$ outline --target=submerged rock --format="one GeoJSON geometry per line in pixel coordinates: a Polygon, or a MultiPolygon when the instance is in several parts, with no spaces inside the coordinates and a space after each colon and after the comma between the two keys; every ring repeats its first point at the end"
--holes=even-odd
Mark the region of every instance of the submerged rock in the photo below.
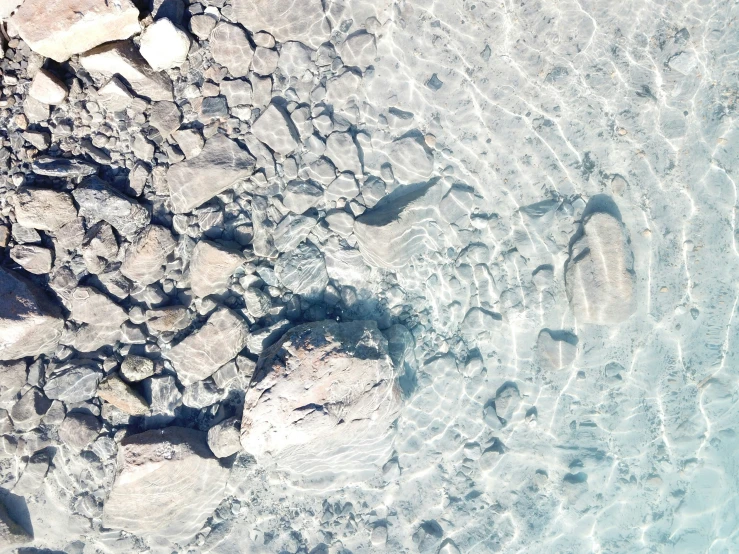
{"type": "Polygon", "coordinates": [[[322,0],[302,0],[298,3],[293,0],[273,0],[269,2],[265,2],[258,0],[232,0],[233,12],[237,20],[249,28],[253,32],[260,31],[266,31],[273,35],[279,42],[294,41],[300,41],[315,49],[330,38],[330,27],[324,13],[322,0]]]}
{"type": "Polygon", "coordinates": [[[225,66],[233,76],[237,77],[246,76],[249,71],[254,54],[254,50],[244,29],[237,25],[224,22],[215,27],[212,32],[210,38],[210,44],[214,60],[221,65],[225,66]]]}
{"type": "Polygon", "coordinates": [[[74,190],[73,195],[80,207],[79,214],[87,219],[90,224],[103,220],[110,224],[123,236],[129,236],[144,228],[149,222],[151,217],[148,210],[133,200],[118,192],[104,181],[94,176],[85,180],[82,185],[74,190]]]}
{"type": "Polygon", "coordinates": [[[275,272],[281,283],[295,294],[299,294],[310,300],[317,300],[326,288],[329,280],[323,255],[315,246],[309,243],[303,243],[293,250],[280,255],[275,265],[275,272]]]}
{"type": "Polygon", "coordinates": [[[385,462],[392,442],[391,426],[401,408],[401,395],[394,366],[388,354],[387,341],[373,321],[342,322],[320,321],[299,326],[288,331],[280,340],[261,355],[257,364],[251,388],[247,390],[241,428],[243,448],[262,462],[273,459],[280,465],[300,473],[306,479],[340,475],[351,480],[385,462]]]}
{"type": "Polygon", "coordinates": [[[30,542],[34,539],[26,532],[26,530],[13,520],[4,504],[0,501],[0,549],[5,549],[14,546],[30,542]]]}
{"type": "Polygon", "coordinates": [[[122,274],[135,282],[145,285],[150,284],[160,279],[164,273],[163,267],[170,253],[174,251],[177,243],[169,230],[163,227],[151,224],[138,235],[128,249],[120,269],[122,274]]]}
{"type": "Polygon", "coordinates": [[[199,297],[203,297],[213,294],[221,294],[227,290],[230,277],[239,266],[244,263],[244,259],[240,252],[228,249],[206,240],[201,240],[194,248],[190,265],[191,282],[192,292],[199,297]]]}
{"type": "Polygon", "coordinates": [[[158,537],[174,542],[185,543],[194,536],[222,500],[228,472],[211,453],[207,445],[205,433],[180,427],[169,427],[161,430],[153,430],[127,437],[121,442],[118,453],[116,478],[103,510],[103,523],[105,527],[124,530],[145,537],[158,537]]]}

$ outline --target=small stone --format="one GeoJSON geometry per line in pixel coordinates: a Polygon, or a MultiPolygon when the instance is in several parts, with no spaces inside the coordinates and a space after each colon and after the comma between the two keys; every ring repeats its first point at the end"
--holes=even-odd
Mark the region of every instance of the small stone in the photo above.
{"type": "Polygon", "coordinates": [[[101,427],[99,420],[91,414],[73,412],[67,415],[59,428],[59,437],[66,445],[75,450],[81,450],[85,448],[99,435],[101,427]]]}
{"type": "Polygon", "coordinates": [[[154,143],[145,138],[143,135],[135,135],[132,145],[132,150],[135,156],[140,160],[150,162],[154,157],[155,151],[155,147],[154,143]]]}
{"type": "Polygon", "coordinates": [[[326,214],[325,220],[331,230],[343,238],[349,237],[353,233],[354,217],[346,211],[340,210],[334,210],[326,214]]]}
{"type": "Polygon", "coordinates": [[[240,417],[231,417],[217,424],[209,429],[207,437],[208,445],[210,449],[217,458],[224,458],[233,455],[241,449],[240,440],[240,417]]]}
{"type": "Polygon", "coordinates": [[[225,66],[234,77],[242,77],[248,74],[254,55],[254,51],[243,28],[237,25],[224,22],[215,27],[210,36],[210,45],[213,58],[220,65],[225,66]]]}
{"type": "Polygon", "coordinates": [[[201,122],[208,123],[217,119],[226,119],[229,115],[228,108],[228,104],[224,96],[214,96],[204,98],[201,104],[199,112],[201,122]]]}
{"type": "Polygon", "coordinates": [[[191,43],[190,37],[182,30],[177,27],[168,18],[160,18],[145,29],[141,36],[140,49],[141,54],[155,71],[161,71],[181,66],[187,58],[191,43]]]}
{"type": "Polygon", "coordinates": [[[142,381],[154,374],[154,362],[148,358],[142,356],[132,355],[126,356],[121,364],[121,372],[124,378],[130,382],[137,382],[142,381]]]}
{"type": "Polygon", "coordinates": [[[159,130],[163,137],[167,137],[180,127],[182,120],[182,114],[179,108],[175,103],[166,101],[157,102],[152,105],[149,123],[158,130],[159,130]]]}
{"type": "Polygon", "coordinates": [[[329,158],[340,171],[352,171],[355,175],[363,173],[357,147],[351,135],[345,132],[334,132],[327,138],[325,155],[329,158]]]}
{"type": "Polygon", "coordinates": [[[51,142],[51,137],[48,132],[40,131],[26,131],[21,134],[25,140],[35,147],[40,150],[44,150],[50,146],[51,142]]]}
{"type": "Polygon", "coordinates": [[[26,383],[27,377],[27,370],[25,361],[0,362],[0,405],[5,409],[11,409],[18,399],[18,394],[26,383]]]}
{"type": "Polygon", "coordinates": [[[391,162],[394,176],[400,183],[414,183],[427,181],[431,176],[433,172],[433,157],[422,143],[412,137],[407,137],[397,140],[391,144],[388,156],[391,162]]]}
{"type": "Polygon", "coordinates": [[[148,210],[133,200],[120,193],[98,177],[89,177],[78,187],[72,193],[80,208],[79,215],[86,218],[90,224],[101,220],[111,224],[122,236],[131,236],[148,225],[151,216],[148,210]]]}
{"type": "Polygon", "coordinates": [[[270,296],[259,289],[253,288],[248,288],[243,294],[247,310],[252,317],[256,319],[259,319],[268,315],[272,307],[272,300],[270,296]]]}
{"type": "Polygon", "coordinates": [[[53,260],[53,255],[51,250],[44,247],[32,245],[16,245],[10,251],[10,257],[28,272],[39,275],[45,274],[51,271],[53,260]]]}
{"type": "Polygon", "coordinates": [[[190,264],[190,271],[192,292],[198,297],[203,297],[213,294],[221,294],[227,290],[229,280],[235,269],[244,263],[244,259],[240,252],[226,248],[206,240],[201,240],[194,248],[190,264]]]}
{"type": "Polygon", "coordinates": [[[254,123],[252,127],[253,134],[262,142],[268,146],[273,150],[283,155],[287,155],[293,152],[299,145],[298,138],[298,134],[291,120],[284,111],[271,103],[267,108],[254,123]]]}
{"type": "Polygon", "coordinates": [[[49,71],[41,68],[34,77],[28,92],[34,99],[45,104],[52,105],[59,105],[65,100],[68,94],[68,90],[65,84],[57,77],[49,71]]]}
{"type": "Polygon", "coordinates": [[[150,225],[138,234],[126,252],[124,260],[120,268],[121,273],[133,281],[142,285],[147,285],[159,280],[164,274],[164,266],[170,253],[174,251],[177,243],[169,230],[157,225],[150,225]]]}
{"type": "Polygon", "coordinates": [[[145,315],[147,327],[151,333],[156,333],[175,332],[187,328],[192,321],[192,314],[183,306],[168,306],[166,307],[147,311],[145,315]]]}
{"type": "Polygon", "coordinates": [[[99,397],[127,414],[134,416],[147,414],[149,411],[149,406],[145,399],[127,384],[115,373],[99,384],[97,394],[99,397]]]}
{"type": "Polygon", "coordinates": [[[251,105],[253,98],[253,92],[251,82],[241,79],[223,80],[220,86],[220,92],[226,97],[229,107],[233,108],[244,105],[251,105]]]}
{"type": "Polygon", "coordinates": [[[32,171],[37,174],[51,177],[74,178],[89,176],[97,173],[97,165],[83,160],[68,158],[60,158],[49,156],[41,156],[32,162],[32,171]]]}
{"type": "Polygon", "coordinates": [[[266,48],[274,48],[276,42],[273,36],[269,33],[261,31],[263,32],[258,32],[253,35],[253,39],[256,46],[266,48]]]}
{"type": "Polygon", "coordinates": [[[372,530],[370,539],[373,546],[384,546],[387,542],[388,531],[386,525],[377,525],[372,530]]]}

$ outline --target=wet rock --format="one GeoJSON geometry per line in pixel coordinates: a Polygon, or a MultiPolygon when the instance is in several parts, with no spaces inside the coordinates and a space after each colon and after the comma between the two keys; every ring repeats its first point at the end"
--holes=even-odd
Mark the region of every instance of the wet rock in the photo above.
{"type": "Polygon", "coordinates": [[[154,374],[154,365],[153,361],[145,357],[131,354],[126,356],[121,364],[121,372],[124,378],[130,382],[135,382],[142,381],[154,374]]]}
{"type": "Polygon", "coordinates": [[[26,530],[13,520],[10,516],[7,509],[4,504],[0,501],[0,548],[5,549],[19,545],[25,544],[30,542],[34,539],[28,534],[26,530]]]}
{"type": "Polygon", "coordinates": [[[22,361],[14,361],[12,362],[0,363],[0,407],[10,410],[15,403],[22,388],[26,383],[26,363],[22,361]]]}
{"type": "Polygon", "coordinates": [[[252,32],[265,31],[273,35],[277,41],[284,42],[294,40],[302,42],[314,48],[318,48],[322,43],[330,39],[330,27],[324,14],[323,3],[319,0],[306,0],[296,3],[291,0],[276,0],[266,3],[259,0],[234,0],[232,4],[236,20],[248,27],[252,32]]]}
{"type": "Polygon", "coordinates": [[[393,142],[388,152],[388,156],[392,164],[393,174],[397,180],[403,183],[414,183],[426,181],[430,178],[433,173],[433,157],[421,142],[412,137],[406,137],[393,142]]]}
{"type": "Polygon", "coordinates": [[[163,308],[152,310],[147,310],[146,315],[146,324],[149,331],[153,333],[174,332],[187,328],[192,321],[192,314],[183,306],[168,306],[163,308]]]}
{"type": "Polygon", "coordinates": [[[244,29],[237,25],[223,22],[217,25],[213,30],[210,36],[210,45],[213,58],[219,64],[225,66],[234,77],[246,76],[249,71],[253,57],[254,51],[244,29]]]}
{"type": "Polygon", "coordinates": [[[360,31],[349,36],[341,46],[339,51],[343,62],[348,66],[356,66],[363,70],[368,66],[372,65],[377,55],[377,49],[374,35],[363,31],[360,31]]]}
{"type": "Polygon", "coordinates": [[[11,18],[10,23],[27,44],[35,51],[58,62],[65,62],[71,55],[85,52],[103,43],[125,39],[139,32],[139,11],[130,0],[121,0],[114,2],[100,2],[96,0],[69,0],[50,2],[46,0],[26,0],[11,18]]]}
{"type": "Polygon", "coordinates": [[[275,272],[283,285],[294,293],[299,294],[310,300],[317,300],[323,292],[328,284],[328,276],[323,255],[315,246],[309,243],[302,243],[293,251],[282,253],[275,264],[275,272]]]}
{"type": "Polygon", "coordinates": [[[255,158],[239,145],[222,134],[217,134],[206,141],[204,148],[198,155],[185,161],[170,166],[166,176],[174,212],[183,213],[191,210],[232,186],[237,182],[252,175],[254,171],[255,158]]]}
{"type": "Polygon", "coordinates": [[[569,332],[563,331],[552,331],[548,329],[544,329],[539,334],[537,341],[537,351],[543,363],[551,369],[561,369],[569,366],[575,359],[577,352],[577,337],[569,332]]]}
{"type": "Polygon", "coordinates": [[[33,245],[16,245],[10,251],[10,257],[28,272],[39,275],[45,274],[51,271],[53,260],[53,255],[51,250],[44,247],[33,245]]]}
{"type": "Polygon", "coordinates": [[[273,235],[274,245],[277,250],[281,252],[286,252],[291,251],[307,238],[311,231],[317,224],[317,219],[301,215],[289,214],[281,220],[275,229],[273,235]]]}
{"type": "Polygon", "coordinates": [[[205,142],[201,133],[196,129],[185,129],[172,132],[172,136],[187,159],[192,158],[198,155],[202,150],[205,142]]]}
{"type": "Polygon", "coordinates": [[[571,308],[579,322],[606,325],[620,323],[629,318],[636,310],[636,287],[633,254],[625,227],[616,217],[604,212],[597,212],[584,218],[581,234],[571,245],[569,258],[565,272],[566,289],[571,308]]]}
{"type": "Polygon", "coordinates": [[[207,40],[210,36],[218,22],[217,18],[212,14],[206,13],[192,16],[190,19],[189,24],[190,31],[201,40],[207,40]]]}
{"type": "Polygon", "coordinates": [[[126,312],[105,295],[93,287],[83,286],[79,286],[72,291],[69,302],[70,317],[76,321],[96,325],[105,325],[117,327],[127,320],[128,316],[126,312]]]}
{"type": "Polygon", "coordinates": [[[415,256],[427,254],[438,249],[441,242],[441,232],[438,223],[441,219],[438,208],[441,197],[441,187],[437,182],[413,190],[365,213],[355,220],[354,231],[362,255],[368,264],[389,269],[403,267],[415,256]]]}
{"type": "Polygon", "coordinates": [[[64,323],[60,310],[41,290],[21,276],[8,270],[0,268],[0,360],[12,360],[52,352],[60,339],[64,323]]]}
{"type": "Polygon", "coordinates": [[[222,500],[228,472],[212,455],[207,445],[205,433],[178,427],[170,427],[160,430],[154,430],[127,437],[121,442],[118,453],[116,478],[109,496],[104,506],[103,526],[115,529],[122,529],[143,537],[161,537],[173,542],[185,543],[193,537],[222,500]]]}
{"type": "Polygon", "coordinates": [[[53,400],[59,400],[63,402],[82,402],[95,397],[98,385],[103,375],[97,366],[92,362],[81,361],[71,362],[53,373],[44,387],[44,392],[47,397],[53,400]]]}
{"type": "Polygon", "coordinates": [[[240,417],[231,417],[217,424],[209,429],[207,437],[208,445],[210,449],[217,458],[224,458],[236,453],[241,449],[240,440],[240,417]]]}
{"type": "Polygon", "coordinates": [[[16,430],[23,432],[36,428],[40,423],[42,418],[50,408],[51,402],[39,389],[32,387],[24,393],[20,400],[12,407],[9,414],[14,426],[16,430]]]}
{"type": "Polygon", "coordinates": [[[244,263],[244,259],[240,252],[223,247],[209,241],[201,240],[195,247],[193,251],[190,266],[191,283],[192,291],[197,297],[203,297],[213,294],[220,294],[226,291],[231,276],[238,266],[244,263]]]}
{"type": "Polygon", "coordinates": [[[248,313],[255,319],[259,319],[269,314],[269,311],[272,307],[272,300],[270,296],[259,289],[254,288],[250,288],[245,290],[243,295],[248,313]]]}
{"type": "Polygon", "coordinates": [[[297,214],[302,214],[311,208],[320,204],[324,197],[324,192],[321,187],[309,181],[292,181],[287,184],[283,193],[283,204],[291,211],[297,214]]]}
{"type": "Polygon", "coordinates": [[[185,386],[208,377],[225,364],[235,358],[238,353],[246,346],[248,334],[248,328],[244,320],[227,308],[220,308],[209,317],[207,322],[203,327],[187,337],[172,348],[166,355],[172,363],[178,375],[180,382],[185,386]]]}
{"type": "Polygon", "coordinates": [[[42,156],[33,161],[32,167],[32,171],[37,174],[45,176],[68,178],[83,177],[95,174],[98,168],[95,164],[82,160],[67,158],[59,158],[48,156],[42,156]]]}
{"type": "Polygon", "coordinates": [[[102,220],[113,226],[121,235],[126,236],[132,235],[147,225],[151,217],[149,211],[135,201],[125,196],[114,189],[104,181],[96,177],[90,177],[80,186],[73,191],[73,195],[80,208],[78,213],[87,219],[90,224],[102,220]]]}
{"type": "Polygon", "coordinates": [[[52,105],[56,105],[60,104],[66,99],[68,92],[66,85],[57,77],[49,71],[41,68],[34,77],[28,92],[30,96],[42,103],[52,105]]]}
{"type": "Polygon", "coordinates": [[[102,45],[87,52],[80,57],[80,62],[87,71],[101,74],[108,77],[116,75],[122,78],[136,94],[154,101],[173,100],[173,88],[171,80],[166,73],[153,71],[131,41],[119,41],[102,45]]]}
{"type": "Polygon", "coordinates": [[[97,390],[97,394],[99,397],[120,410],[130,415],[143,415],[149,412],[149,406],[146,400],[121,379],[117,374],[113,374],[100,383],[97,390]]]}
{"type": "Polygon", "coordinates": [[[181,66],[187,58],[191,43],[190,37],[182,30],[177,27],[168,18],[161,18],[145,29],[141,36],[140,52],[154,71],[160,71],[170,69],[181,66]]]}
{"type": "Polygon", "coordinates": [[[279,55],[277,51],[272,49],[261,47],[257,47],[254,52],[254,56],[252,60],[252,69],[256,74],[264,76],[273,74],[272,73],[276,70],[279,59],[279,55]]]}
{"type": "Polygon", "coordinates": [[[272,103],[267,108],[254,123],[252,127],[253,134],[262,142],[278,153],[283,155],[287,155],[293,152],[299,145],[298,138],[298,134],[290,118],[279,108],[272,103]]]}
{"type": "Polygon", "coordinates": [[[341,171],[350,171],[356,174],[361,174],[362,170],[357,147],[351,135],[345,132],[334,132],[326,139],[326,150],[325,154],[335,165],[341,171]]]}
{"type": "Polygon", "coordinates": [[[98,91],[101,102],[105,108],[111,111],[116,112],[124,110],[131,105],[134,97],[123,82],[119,78],[114,76],[103,86],[98,91]]]}
{"type": "Polygon", "coordinates": [[[250,353],[255,355],[259,355],[267,348],[275,343],[293,324],[288,320],[284,319],[266,327],[252,331],[249,336],[247,342],[247,347],[250,353]]]}
{"type": "Polygon", "coordinates": [[[124,260],[120,268],[121,273],[136,283],[147,285],[159,280],[164,274],[164,266],[170,253],[174,251],[177,243],[169,230],[157,225],[150,225],[138,234],[126,252],[124,260]]]}
{"type": "Polygon", "coordinates": [[[152,107],[149,122],[152,126],[159,130],[163,137],[167,137],[180,127],[182,120],[182,114],[179,108],[175,103],[166,101],[154,103],[152,107]]]}
{"type": "Polygon", "coordinates": [[[312,474],[335,473],[351,478],[360,475],[364,469],[381,466],[387,460],[392,436],[391,426],[401,408],[401,396],[392,362],[387,352],[387,342],[374,322],[361,321],[346,323],[322,321],[295,327],[259,357],[251,388],[247,390],[241,428],[243,448],[263,463],[273,457],[279,464],[304,474],[302,478],[309,479],[312,474]]]}
{"type": "Polygon", "coordinates": [[[85,448],[97,437],[101,430],[101,426],[98,418],[91,414],[74,412],[67,415],[59,428],[59,437],[66,445],[75,450],[81,450],[85,448]]]}
{"type": "Polygon", "coordinates": [[[35,147],[40,150],[44,150],[50,147],[51,141],[51,137],[48,132],[38,131],[25,131],[22,135],[23,139],[35,147]]]}

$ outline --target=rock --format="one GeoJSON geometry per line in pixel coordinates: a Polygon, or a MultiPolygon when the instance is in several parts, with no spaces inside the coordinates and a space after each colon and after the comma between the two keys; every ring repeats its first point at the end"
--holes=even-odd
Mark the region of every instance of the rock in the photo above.
{"type": "Polygon", "coordinates": [[[253,90],[250,82],[242,79],[223,80],[220,85],[220,91],[223,96],[225,96],[229,107],[234,108],[243,105],[251,105],[253,97],[253,90]]]}
{"type": "Polygon", "coordinates": [[[241,430],[241,446],[261,463],[274,459],[279,464],[300,474],[303,479],[327,473],[359,479],[366,469],[375,470],[387,461],[392,444],[392,425],[401,407],[401,394],[391,359],[388,355],[386,339],[372,321],[347,322],[321,321],[294,327],[260,356],[251,386],[246,393],[241,430]]]}
{"type": "Polygon", "coordinates": [[[231,417],[215,425],[209,429],[207,437],[208,446],[215,456],[219,458],[224,458],[233,455],[241,449],[240,440],[240,417],[231,417]]]}
{"type": "Polygon", "coordinates": [[[340,174],[327,188],[325,192],[325,197],[327,201],[336,201],[340,199],[350,200],[359,195],[359,188],[355,179],[352,173],[346,172],[340,174]]]}
{"type": "Polygon", "coordinates": [[[91,50],[80,56],[80,63],[87,71],[101,74],[108,77],[116,75],[123,79],[130,88],[138,95],[154,101],[173,100],[173,85],[166,73],[154,71],[143,58],[132,42],[128,41],[119,41],[105,44],[91,50]]]}
{"type": "Polygon", "coordinates": [[[22,361],[14,361],[12,362],[0,363],[0,407],[7,409],[12,409],[12,407],[18,399],[18,394],[26,383],[27,374],[26,373],[26,363],[22,361]]]}
{"type": "Polygon", "coordinates": [[[249,288],[243,292],[244,299],[248,313],[255,319],[259,319],[268,315],[269,311],[272,307],[272,301],[270,296],[259,289],[253,288],[249,288]]]}
{"type": "Polygon", "coordinates": [[[208,377],[225,364],[233,359],[246,346],[248,334],[248,328],[244,320],[227,308],[220,308],[209,317],[206,324],[200,329],[190,335],[173,347],[166,355],[177,372],[180,382],[185,386],[208,377]]]}
{"type": "Polygon", "coordinates": [[[373,546],[384,546],[387,542],[387,537],[388,533],[387,526],[383,525],[377,525],[372,529],[370,539],[373,546]]]}
{"type": "Polygon", "coordinates": [[[287,184],[283,193],[283,204],[291,211],[297,214],[302,214],[311,208],[320,204],[324,197],[324,192],[322,188],[316,184],[309,181],[292,181],[287,184]]]}
{"type": "Polygon", "coordinates": [[[191,540],[222,500],[229,472],[212,455],[207,445],[205,433],[179,427],[169,427],[161,430],[153,430],[124,438],[118,450],[116,477],[110,494],[104,506],[103,526],[115,529],[122,529],[145,538],[160,537],[173,542],[184,544],[191,540]]]}
{"type": "Polygon", "coordinates": [[[103,86],[98,91],[99,96],[105,108],[111,111],[116,112],[124,110],[131,105],[134,97],[129,91],[126,86],[119,78],[114,76],[103,86]]]}
{"type": "Polygon", "coordinates": [[[133,281],[142,285],[147,285],[159,280],[164,274],[164,266],[170,253],[174,251],[177,244],[171,232],[166,228],[156,225],[150,225],[137,235],[133,243],[129,246],[120,269],[121,273],[133,281]]]}
{"type": "Polygon", "coordinates": [[[627,232],[624,226],[618,219],[607,213],[597,212],[584,218],[581,233],[570,246],[570,256],[565,268],[565,284],[570,305],[578,322],[605,325],[620,323],[629,318],[636,310],[636,288],[633,253],[631,249],[627,232]]]}
{"type": "Polygon", "coordinates": [[[125,39],[139,32],[139,11],[130,0],[118,0],[114,2],[100,2],[96,0],[70,0],[49,2],[45,0],[26,0],[9,22],[31,49],[58,62],[64,62],[73,55],[85,52],[103,43],[125,39]]]}
{"type": "Polygon", "coordinates": [[[334,164],[340,171],[350,171],[356,174],[362,174],[362,168],[357,147],[351,135],[346,132],[334,132],[326,139],[326,150],[325,154],[334,164]]]}
{"type": "Polygon", "coordinates": [[[39,150],[44,150],[50,147],[51,141],[51,137],[49,133],[44,131],[26,131],[22,133],[23,139],[35,147],[39,150]]]}
{"type": "Polygon", "coordinates": [[[63,402],[83,402],[96,396],[98,384],[103,375],[96,365],[87,361],[79,360],[67,364],[53,373],[44,386],[44,392],[47,397],[53,400],[59,400],[63,402]]]}
{"type": "Polygon", "coordinates": [[[151,217],[149,211],[135,201],[125,196],[97,177],[89,177],[77,188],[72,193],[79,206],[79,215],[86,218],[90,224],[101,220],[105,221],[116,229],[122,236],[130,236],[147,226],[151,217]]]}
{"type": "Polygon", "coordinates": [[[187,159],[192,158],[201,153],[205,142],[201,133],[196,129],[185,129],[172,132],[172,136],[187,159]]]}
{"type": "Polygon", "coordinates": [[[68,94],[68,90],[65,84],[57,77],[49,71],[42,68],[37,72],[32,81],[28,94],[39,102],[50,105],[59,105],[65,100],[68,94]]]}
{"type": "Polygon", "coordinates": [[[201,40],[207,40],[210,36],[218,22],[218,19],[213,14],[207,13],[191,16],[189,23],[190,31],[201,40]]]}
{"type": "Polygon", "coordinates": [[[185,406],[199,410],[212,406],[223,401],[226,397],[229,391],[219,389],[212,378],[207,379],[195,382],[185,387],[182,398],[182,402],[185,406]]]}
{"type": "Polygon", "coordinates": [[[324,259],[320,251],[310,243],[302,243],[293,251],[282,253],[275,264],[275,272],[283,285],[294,293],[301,295],[310,301],[318,300],[328,284],[328,276],[324,259]]]}
{"type": "Polygon", "coordinates": [[[323,3],[319,0],[306,0],[296,3],[292,0],[273,0],[269,2],[264,2],[260,0],[232,0],[233,13],[237,21],[243,24],[253,32],[260,31],[265,31],[271,34],[278,42],[299,41],[308,45],[315,49],[330,38],[330,26],[324,14],[323,3]]]}
{"type": "Polygon", "coordinates": [[[190,37],[182,30],[177,27],[168,18],[160,18],[146,28],[142,34],[139,49],[141,54],[155,72],[181,66],[187,58],[191,43],[190,37]]]}
{"type": "Polygon", "coordinates": [[[234,77],[242,77],[248,74],[254,54],[253,48],[244,29],[234,24],[224,22],[217,25],[213,30],[210,36],[210,45],[213,58],[218,64],[225,66],[234,77]]]}
{"type": "Polygon", "coordinates": [[[274,151],[283,155],[287,155],[293,152],[299,145],[297,131],[288,115],[272,103],[267,108],[254,123],[252,127],[252,133],[262,142],[268,146],[274,151]]]}
{"type": "Polygon", "coordinates": [[[180,127],[182,120],[182,114],[179,108],[175,103],[166,101],[154,103],[151,109],[149,123],[159,131],[163,137],[167,137],[180,127]]]}
{"type": "Polygon", "coordinates": [[[153,375],[154,373],[154,362],[146,357],[130,354],[126,356],[121,364],[121,372],[124,378],[130,382],[136,382],[141,381],[153,375]]]}
{"type": "Polygon", "coordinates": [[[132,416],[143,415],[149,413],[149,406],[147,402],[141,395],[136,392],[116,374],[110,376],[100,383],[98,387],[97,394],[99,397],[120,410],[132,416]]]}
{"type": "Polygon", "coordinates": [[[50,408],[51,402],[39,389],[32,387],[24,393],[20,400],[12,407],[9,415],[13,422],[14,428],[18,431],[24,432],[29,431],[37,427],[40,423],[42,418],[50,408]]]}
{"type": "Polygon", "coordinates": [[[442,231],[439,224],[441,218],[438,208],[441,197],[441,184],[431,183],[399,196],[381,206],[366,212],[355,221],[354,230],[361,254],[369,265],[390,269],[396,269],[407,265],[413,257],[427,254],[432,251],[437,251],[442,243],[442,231]]]}
{"type": "Polygon", "coordinates": [[[349,36],[341,46],[339,51],[343,62],[348,66],[356,66],[363,70],[372,65],[377,55],[377,50],[375,36],[362,30],[349,36]]]}
{"type": "Polygon", "coordinates": [[[83,323],[87,323],[95,325],[106,325],[112,327],[117,327],[128,320],[128,314],[120,307],[104,294],[92,287],[84,286],[78,286],[72,291],[69,303],[70,315],[71,319],[83,323]]]}
{"type": "Polygon", "coordinates": [[[74,412],[68,413],[59,429],[59,437],[66,445],[75,450],[81,450],[85,448],[99,435],[101,428],[99,420],[91,414],[74,412]]]}
{"type": "Polygon", "coordinates": [[[28,272],[39,275],[45,274],[51,271],[53,259],[52,251],[44,247],[33,245],[16,245],[10,251],[10,257],[28,272]]]}
{"type": "Polygon", "coordinates": [[[147,310],[145,314],[147,327],[151,333],[175,332],[187,328],[192,321],[192,314],[183,306],[168,306],[163,308],[152,310],[147,310]]]}
{"type": "Polygon", "coordinates": [[[82,255],[89,272],[97,275],[104,272],[109,260],[117,258],[119,250],[118,245],[112,226],[105,222],[101,221],[89,228],[84,238],[82,245],[82,255]]]}
{"type": "Polygon", "coordinates": [[[190,266],[191,285],[192,291],[197,297],[203,297],[213,294],[221,294],[227,290],[230,277],[237,268],[244,263],[244,259],[240,252],[228,249],[206,240],[202,240],[196,244],[193,251],[190,266]]]}
{"type": "Polygon", "coordinates": [[[45,176],[68,178],[83,177],[93,175],[97,172],[97,167],[95,164],[82,160],[66,158],[57,158],[50,156],[42,156],[33,161],[32,167],[32,171],[37,174],[45,176]]]}
{"type": "Polygon", "coordinates": [[[261,47],[257,47],[254,52],[254,56],[252,60],[252,71],[259,75],[264,76],[270,75],[277,69],[279,58],[279,53],[275,50],[261,47]]]}
{"type": "Polygon", "coordinates": [[[181,213],[190,211],[225,190],[232,187],[235,183],[252,175],[254,171],[255,158],[239,145],[222,134],[217,134],[207,140],[201,153],[194,157],[170,166],[166,176],[174,212],[181,213]]]}
{"type": "Polygon", "coordinates": [[[6,549],[31,542],[33,538],[28,532],[11,518],[4,504],[0,501],[0,549],[6,549]]]}
{"type": "Polygon", "coordinates": [[[50,457],[47,451],[42,450],[34,453],[28,460],[28,462],[23,469],[21,475],[12,490],[15,495],[22,496],[28,496],[33,494],[42,486],[49,469],[50,461],[50,457]]]}
{"type": "Polygon", "coordinates": [[[153,377],[144,382],[144,386],[148,385],[151,402],[150,408],[151,414],[164,417],[172,417],[176,408],[182,404],[182,396],[177,386],[175,378],[170,375],[162,375],[153,377]]]}
{"type": "Polygon", "coordinates": [[[250,353],[255,355],[259,355],[267,348],[275,343],[293,324],[288,320],[283,319],[267,327],[251,332],[247,341],[247,347],[250,353]]]}
{"type": "Polygon", "coordinates": [[[274,247],[281,252],[287,252],[295,248],[308,237],[311,231],[317,224],[317,219],[301,215],[289,214],[282,219],[273,232],[274,247]]]}
{"type": "Polygon", "coordinates": [[[353,232],[354,218],[352,215],[342,210],[333,210],[327,214],[324,220],[330,229],[341,237],[346,238],[350,236],[353,232]]]}
{"type": "Polygon", "coordinates": [[[59,309],[41,290],[21,276],[8,270],[0,268],[0,360],[12,360],[47,353],[54,350],[61,336],[64,322],[59,309]]]}
{"type": "Polygon", "coordinates": [[[390,147],[388,154],[393,170],[393,174],[398,181],[402,183],[414,183],[426,181],[430,178],[433,173],[433,157],[421,142],[412,137],[406,137],[393,142],[390,147]]]}
{"type": "Polygon", "coordinates": [[[229,114],[228,108],[228,104],[225,97],[221,96],[215,96],[203,98],[199,112],[199,120],[205,123],[211,122],[215,120],[228,118],[229,114]]]}
{"type": "Polygon", "coordinates": [[[544,329],[539,334],[537,341],[537,351],[542,361],[551,369],[561,369],[569,366],[575,359],[577,352],[577,337],[569,332],[563,331],[552,331],[548,329],[544,329]]]}

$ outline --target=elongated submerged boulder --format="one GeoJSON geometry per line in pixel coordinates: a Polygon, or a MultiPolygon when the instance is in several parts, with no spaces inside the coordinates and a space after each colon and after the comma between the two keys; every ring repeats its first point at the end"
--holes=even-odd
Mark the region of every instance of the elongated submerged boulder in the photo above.
{"type": "Polygon", "coordinates": [[[179,427],[170,427],[159,430],[152,430],[125,438],[120,444],[117,461],[117,474],[109,497],[104,505],[103,524],[107,527],[124,530],[145,537],[155,536],[174,542],[185,542],[192,538],[222,500],[228,472],[211,453],[207,445],[206,433],[179,427]]]}
{"type": "Polygon", "coordinates": [[[606,212],[596,212],[584,218],[581,234],[571,246],[565,274],[567,295],[576,318],[581,323],[590,323],[602,325],[615,324],[627,320],[636,310],[636,287],[633,254],[626,229],[620,220],[606,212]]]}
{"type": "Polygon", "coordinates": [[[16,273],[0,268],[0,360],[12,360],[54,351],[61,336],[64,323],[60,309],[43,292],[30,282],[16,273]]]}
{"type": "Polygon", "coordinates": [[[273,460],[278,466],[292,471],[306,481],[341,479],[345,481],[366,478],[368,472],[387,461],[393,438],[392,425],[401,407],[401,394],[395,370],[388,352],[388,342],[372,320],[341,323],[334,321],[320,321],[299,326],[287,332],[280,340],[261,355],[257,364],[251,388],[247,391],[241,428],[243,448],[262,462],[273,460]]]}

